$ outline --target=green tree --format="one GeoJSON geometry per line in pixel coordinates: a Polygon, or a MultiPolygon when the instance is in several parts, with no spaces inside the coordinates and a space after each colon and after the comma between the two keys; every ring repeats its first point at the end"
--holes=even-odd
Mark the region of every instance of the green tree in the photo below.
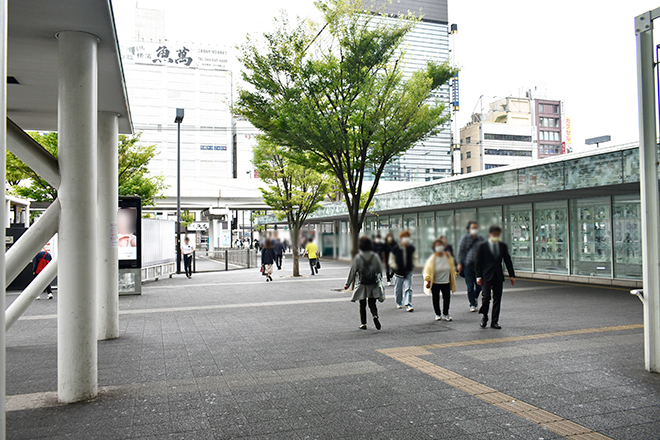
{"type": "MultiPolygon", "coordinates": [[[[136,195],[141,197],[143,206],[153,206],[155,201],[166,187],[164,183],[164,176],[153,176],[148,173],[148,165],[150,160],[158,154],[155,145],[143,146],[138,144],[141,134],[131,136],[120,135],[118,145],[118,174],[119,184],[118,191],[119,195],[131,196],[136,195]]],[[[11,187],[10,192],[19,196],[39,202],[53,201],[57,196],[57,190],[11,153],[7,151],[7,181],[11,187]]],[[[41,134],[30,131],[29,135],[56,157],[58,152],[58,133],[49,133],[41,134]]]]}
{"type": "Polygon", "coordinates": [[[280,221],[286,218],[291,234],[293,257],[293,276],[300,276],[299,265],[299,236],[300,230],[310,214],[320,208],[320,202],[324,199],[331,189],[331,179],[326,175],[309,169],[293,160],[286,149],[278,146],[263,136],[259,136],[254,151],[253,163],[261,179],[270,186],[261,189],[265,203],[271,207],[280,221]]]}
{"type": "Polygon", "coordinates": [[[185,231],[188,226],[193,223],[195,218],[194,215],[187,210],[186,210],[181,213],[181,217],[180,222],[182,232],[183,231],[185,231]]]}
{"type": "Polygon", "coordinates": [[[291,26],[284,16],[274,31],[264,34],[264,42],[249,40],[241,47],[242,77],[252,87],[240,90],[235,112],[244,116],[275,143],[299,154],[299,163],[322,172],[332,173],[336,178],[348,210],[354,255],[364,219],[371,204],[386,165],[412,147],[439,132],[450,116],[436,94],[458,70],[448,65],[428,61],[425,68],[404,77],[405,62],[404,38],[420,20],[413,15],[401,16],[396,20],[377,20],[378,11],[357,0],[323,0],[316,3],[325,18],[320,32],[303,20],[291,26]],[[374,181],[370,189],[364,189],[365,178],[374,181]]]}

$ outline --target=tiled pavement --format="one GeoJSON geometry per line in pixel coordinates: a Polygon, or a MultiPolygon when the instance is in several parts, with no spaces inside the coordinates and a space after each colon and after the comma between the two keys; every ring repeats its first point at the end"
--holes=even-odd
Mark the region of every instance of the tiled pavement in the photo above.
{"type": "Polygon", "coordinates": [[[391,296],[379,306],[383,330],[358,331],[358,310],[339,289],[348,270],[344,264],[326,263],[317,278],[289,279],[290,268],[277,272],[273,283],[265,283],[256,270],[198,274],[191,280],[179,277],[145,285],[142,297],[121,297],[121,338],[99,343],[99,378],[102,394],[92,402],[65,406],[56,404],[56,300],[36,302],[8,333],[7,346],[8,432],[11,439],[51,438],[94,439],[246,439],[553,439],[565,437],[544,427],[542,415],[549,414],[596,436],[568,438],[660,439],[660,376],[644,372],[641,323],[642,303],[623,290],[522,281],[505,292],[500,331],[478,328],[478,315],[468,313],[466,295],[458,293],[452,300],[453,322],[434,322],[430,299],[421,292],[421,277],[416,277],[415,313],[395,309],[391,296]],[[493,403],[499,395],[509,396],[530,412],[525,417],[493,403]],[[403,362],[392,348],[426,346],[398,351],[416,355],[420,363],[403,362]],[[624,330],[569,332],[575,330],[632,325],[624,330]],[[471,387],[494,390],[490,397],[469,392],[471,387]],[[464,379],[441,381],[445,370],[464,379]],[[537,340],[520,336],[548,334],[537,340]]]}

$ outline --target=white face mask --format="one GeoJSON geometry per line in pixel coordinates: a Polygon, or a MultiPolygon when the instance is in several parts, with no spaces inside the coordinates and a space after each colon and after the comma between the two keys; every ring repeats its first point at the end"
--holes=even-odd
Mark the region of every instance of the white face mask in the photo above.
{"type": "Polygon", "coordinates": [[[408,245],[410,242],[411,241],[409,237],[403,237],[401,241],[402,243],[403,244],[408,245]]]}
{"type": "Polygon", "coordinates": [[[496,236],[491,236],[490,238],[491,242],[496,243],[498,243],[500,241],[500,237],[499,236],[495,237],[496,236]]]}
{"type": "Polygon", "coordinates": [[[375,243],[379,244],[381,241],[379,238],[376,238],[375,241],[375,243]]]}
{"type": "Polygon", "coordinates": [[[444,252],[445,249],[443,245],[439,245],[435,247],[435,251],[436,253],[440,253],[444,252]]]}
{"type": "Polygon", "coordinates": [[[478,234],[478,228],[471,228],[469,231],[470,235],[475,236],[478,234]]]}

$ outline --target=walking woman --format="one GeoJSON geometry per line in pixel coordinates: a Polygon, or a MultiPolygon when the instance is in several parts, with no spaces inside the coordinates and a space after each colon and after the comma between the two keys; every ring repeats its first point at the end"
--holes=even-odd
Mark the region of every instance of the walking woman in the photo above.
{"type": "Polygon", "coordinates": [[[368,237],[364,236],[359,239],[358,244],[359,252],[354,259],[347,279],[343,290],[348,290],[350,285],[356,280],[356,283],[351,302],[359,301],[360,307],[360,314],[361,324],[359,328],[363,330],[367,329],[367,314],[366,312],[367,304],[371,312],[376,330],[381,329],[376,302],[381,296],[380,279],[382,275],[382,267],[380,259],[372,250],[372,240],[368,237]]]}
{"type": "Polygon", "coordinates": [[[391,286],[392,284],[391,282],[394,275],[394,271],[390,268],[389,264],[389,260],[390,254],[397,244],[392,233],[387,233],[383,249],[383,256],[386,267],[386,272],[387,286],[391,286]]]}
{"type": "Polygon", "coordinates": [[[456,272],[453,258],[446,250],[442,240],[439,239],[434,241],[432,246],[434,253],[426,262],[423,273],[426,291],[431,291],[434,310],[436,315],[435,320],[453,321],[449,314],[451,291],[456,291],[456,272]],[[440,308],[440,294],[442,294],[442,311],[440,308]]]}
{"type": "Polygon", "coordinates": [[[262,273],[266,278],[266,282],[272,281],[273,266],[275,261],[275,254],[272,241],[270,239],[266,239],[264,247],[261,254],[262,273]]]}

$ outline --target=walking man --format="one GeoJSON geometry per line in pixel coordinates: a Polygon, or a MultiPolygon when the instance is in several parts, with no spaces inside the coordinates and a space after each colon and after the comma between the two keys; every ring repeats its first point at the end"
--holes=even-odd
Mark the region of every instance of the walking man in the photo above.
{"type": "Polygon", "coordinates": [[[190,240],[187,236],[184,240],[184,244],[180,247],[183,255],[185,271],[187,278],[191,279],[192,275],[192,264],[193,254],[195,250],[193,246],[190,245],[190,240]]]}
{"type": "Polygon", "coordinates": [[[458,263],[457,268],[458,273],[463,273],[467,288],[470,312],[477,311],[479,295],[481,291],[481,286],[476,283],[475,266],[476,255],[478,246],[484,241],[483,237],[478,235],[479,227],[478,223],[474,221],[469,221],[467,227],[467,233],[460,239],[457,259],[458,263]]]}
{"type": "Polygon", "coordinates": [[[400,245],[396,245],[391,251],[389,259],[389,266],[394,270],[395,286],[395,300],[399,310],[405,306],[406,312],[413,312],[412,299],[413,294],[412,285],[414,268],[417,262],[417,255],[415,247],[411,243],[411,235],[408,230],[400,232],[400,245]]]}
{"type": "Polygon", "coordinates": [[[488,322],[488,315],[490,306],[491,294],[493,300],[491,328],[496,329],[500,329],[499,320],[501,301],[503,291],[504,275],[502,267],[503,261],[506,266],[512,286],[515,285],[515,274],[511,258],[506,244],[501,242],[500,238],[502,230],[499,226],[491,226],[489,229],[489,237],[488,241],[481,243],[478,248],[475,267],[478,285],[483,286],[482,297],[482,304],[479,312],[482,316],[480,327],[485,328],[488,322]]]}
{"type": "Polygon", "coordinates": [[[282,270],[282,266],[284,247],[281,241],[277,239],[273,239],[273,248],[275,255],[275,262],[278,270],[282,270]]]}
{"type": "MultiPolygon", "coordinates": [[[[42,249],[34,258],[32,262],[32,269],[34,277],[41,273],[46,266],[52,261],[52,257],[50,253],[43,247],[42,249]]],[[[53,299],[52,288],[49,282],[46,288],[47,296],[48,300],[53,299]]],[[[41,299],[40,295],[35,298],[39,301],[41,299]]]]}
{"type": "Polygon", "coordinates": [[[318,269],[320,265],[318,262],[319,254],[320,254],[317,246],[314,242],[314,237],[310,236],[306,245],[304,254],[308,255],[311,272],[312,276],[318,274],[318,269]]]}

